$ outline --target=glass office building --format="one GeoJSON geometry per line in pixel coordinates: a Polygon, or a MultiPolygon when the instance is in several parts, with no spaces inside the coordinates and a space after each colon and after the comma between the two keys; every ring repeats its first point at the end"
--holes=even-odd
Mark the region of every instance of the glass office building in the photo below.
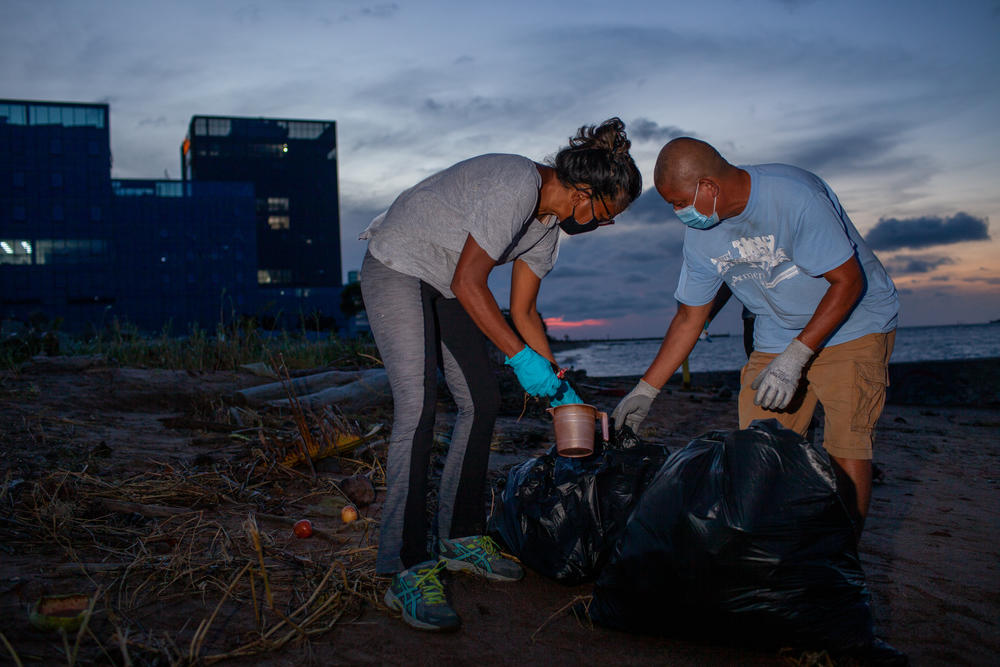
{"type": "Polygon", "coordinates": [[[254,183],[256,195],[257,282],[260,289],[260,303],[273,309],[339,317],[339,294],[341,283],[339,204],[337,171],[336,123],[329,121],[203,116],[194,116],[181,149],[182,171],[185,182],[214,181],[241,181],[254,183]]]}
{"type": "Polygon", "coordinates": [[[112,212],[116,227],[116,273],[128,279],[119,288],[115,309],[143,329],[158,329],[171,322],[175,331],[181,333],[192,323],[214,331],[216,323],[233,321],[235,317],[254,312],[256,308],[256,239],[252,224],[255,208],[254,188],[250,183],[186,183],[181,181],[114,179],[112,185],[112,212]]]}
{"type": "Polygon", "coordinates": [[[0,318],[26,321],[38,315],[50,320],[62,318],[65,331],[104,326],[116,317],[148,330],[158,330],[170,322],[178,334],[194,323],[210,328],[235,314],[252,314],[257,310],[256,201],[252,184],[112,179],[108,105],[0,100],[0,318]]]}
{"type": "Polygon", "coordinates": [[[25,320],[34,313],[63,318],[69,324],[100,318],[106,307],[115,302],[119,280],[115,273],[114,222],[111,214],[110,155],[108,106],[104,104],[79,104],[9,100],[0,100],[0,317],[25,320]]]}

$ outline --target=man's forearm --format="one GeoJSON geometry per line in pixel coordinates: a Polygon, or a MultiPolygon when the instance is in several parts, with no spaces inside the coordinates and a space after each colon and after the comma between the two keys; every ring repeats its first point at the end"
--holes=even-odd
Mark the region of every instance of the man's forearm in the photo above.
{"type": "Polygon", "coordinates": [[[814,351],[818,351],[833,331],[845,321],[860,297],[863,290],[863,282],[855,280],[845,280],[832,283],[818,305],[812,317],[798,336],[798,340],[814,351]]]}
{"type": "Polygon", "coordinates": [[[697,341],[712,304],[696,307],[680,306],[677,313],[672,320],[664,339],[655,358],[642,378],[647,383],[657,389],[662,388],[692,350],[697,341]]]}

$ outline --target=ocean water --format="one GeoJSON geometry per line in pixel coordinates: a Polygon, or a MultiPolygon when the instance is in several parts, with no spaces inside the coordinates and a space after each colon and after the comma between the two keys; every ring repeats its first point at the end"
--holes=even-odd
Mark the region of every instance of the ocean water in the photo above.
{"type": "MultiPolygon", "coordinates": [[[[966,359],[1000,357],[1000,323],[987,324],[922,327],[906,327],[898,329],[891,362],[966,359]]],[[[560,365],[586,371],[590,377],[600,377],[643,374],[659,348],[661,339],[637,339],[587,342],[578,347],[555,352],[555,358],[560,365]]],[[[737,370],[746,362],[741,335],[713,336],[710,341],[698,341],[689,358],[689,367],[692,372],[737,370]]]]}

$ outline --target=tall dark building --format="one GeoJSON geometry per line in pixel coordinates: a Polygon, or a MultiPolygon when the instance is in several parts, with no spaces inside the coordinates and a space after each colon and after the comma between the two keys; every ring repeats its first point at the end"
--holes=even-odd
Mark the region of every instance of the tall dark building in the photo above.
{"type": "Polygon", "coordinates": [[[114,227],[111,210],[109,118],[107,105],[13,100],[0,100],[0,318],[24,319],[36,312],[71,322],[96,318],[115,300],[117,289],[113,247],[114,227]]]}
{"type": "Polygon", "coordinates": [[[181,149],[182,169],[184,181],[237,181],[254,183],[256,195],[257,278],[262,300],[284,296],[305,297],[313,309],[336,312],[337,296],[341,282],[341,266],[336,138],[335,121],[299,120],[205,116],[193,116],[181,149]]]}
{"type": "Polygon", "coordinates": [[[249,183],[190,183],[162,180],[112,180],[108,105],[0,100],[0,319],[25,321],[39,315],[51,320],[61,319],[65,331],[104,326],[116,318],[148,330],[159,330],[169,322],[180,333],[193,323],[211,329],[222,319],[255,312],[258,306],[254,187],[249,183]]]}

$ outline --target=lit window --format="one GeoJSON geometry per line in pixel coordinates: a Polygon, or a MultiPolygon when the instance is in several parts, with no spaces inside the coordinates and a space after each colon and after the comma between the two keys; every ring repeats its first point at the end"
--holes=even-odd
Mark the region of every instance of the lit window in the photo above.
{"type": "Polygon", "coordinates": [[[268,218],[268,224],[271,230],[289,229],[290,223],[290,217],[287,215],[270,215],[268,218]]]}
{"type": "Polygon", "coordinates": [[[258,280],[258,284],[264,285],[269,284],[286,284],[291,282],[292,274],[291,270],[257,270],[258,280]]]}
{"type": "Polygon", "coordinates": [[[285,212],[289,210],[289,198],[285,197],[267,197],[268,210],[272,212],[285,212]]]}
{"type": "Polygon", "coordinates": [[[0,240],[0,264],[11,265],[26,265],[32,263],[32,249],[31,242],[26,240],[17,240],[10,239],[6,240],[0,240]]]}

